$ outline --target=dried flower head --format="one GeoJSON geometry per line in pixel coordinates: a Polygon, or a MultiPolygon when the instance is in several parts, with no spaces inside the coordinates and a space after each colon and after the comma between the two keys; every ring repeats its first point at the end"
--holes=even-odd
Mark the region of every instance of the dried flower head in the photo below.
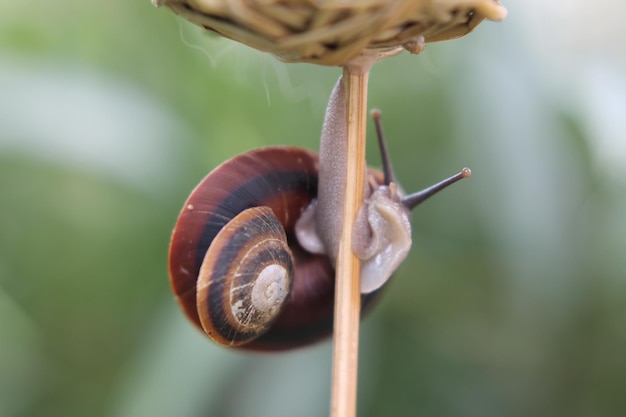
{"type": "Polygon", "coordinates": [[[210,31],[260,50],[270,52],[283,61],[292,62],[309,62],[324,65],[345,65],[352,59],[368,51],[392,53],[406,49],[413,53],[422,52],[425,43],[456,38],[467,34],[484,19],[499,21],[506,17],[506,11],[498,0],[151,0],[155,6],[165,5],[188,20],[210,31]]]}

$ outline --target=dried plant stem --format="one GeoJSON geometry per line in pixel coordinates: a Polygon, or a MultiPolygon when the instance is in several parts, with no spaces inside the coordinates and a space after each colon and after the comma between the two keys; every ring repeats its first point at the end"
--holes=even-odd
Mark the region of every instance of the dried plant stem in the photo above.
{"type": "Polygon", "coordinates": [[[352,227],[363,198],[363,187],[366,168],[365,154],[366,144],[367,90],[369,66],[364,71],[354,71],[345,67],[343,74],[347,111],[347,140],[348,144],[347,179],[343,215],[343,229],[336,266],[336,284],[334,330],[334,344],[331,407],[331,417],[356,417],[357,381],[360,305],[360,261],[352,252],[352,227]]]}

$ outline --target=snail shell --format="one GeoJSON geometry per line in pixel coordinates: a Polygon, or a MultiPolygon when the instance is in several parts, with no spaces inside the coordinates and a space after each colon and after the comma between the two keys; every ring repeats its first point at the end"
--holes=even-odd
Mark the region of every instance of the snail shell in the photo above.
{"type": "Polygon", "coordinates": [[[285,232],[278,220],[269,207],[253,207],[242,212],[224,226],[212,242],[200,269],[197,284],[197,304],[198,314],[203,328],[208,335],[219,343],[235,346],[247,343],[266,331],[277,317],[287,296],[291,290],[294,273],[294,260],[288,246],[285,232]]]}
{"type": "MultiPolygon", "coordinates": [[[[256,350],[279,350],[305,345],[328,335],[332,330],[334,299],[334,268],[326,255],[308,253],[299,244],[294,231],[296,222],[303,212],[317,196],[318,178],[318,153],[304,149],[285,146],[256,149],[235,157],[219,166],[202,180],[184,204],[171,238],[169,254],[169,269],[171,286],[178,301],[188,318],[218,343],[256,350]],[[293,270],[293,280],[280,278],[281,285],[271,287],[280,295],[269,295],[271,313],[261,313],[229,306],[231,300],[240,300],[244,295],[235,292],[244,285],[248,297],[255,291],[253,283],[247,286],[239,281],[240,257],[249,256],[243,264],[258,262],[251,256],[249,248],[268,244],[254,227],[245,225],[261,213],[264,221],[255,222],[271,224],[268,240],[284,252],[285,243],[277,244],[276,240],[285,240],[292,257],[281,255],[279,260],[287,271],[293,270]],[[237,236],[236,230],[244,231],[245,240],[253,236],[254,244],[244,242],[230,247],[222,242],[237,236]],[[257,319],[262,317],[269,318],[269,323],[261,325],[257,319]],[[283,228],[283,233],[275,231],[278,224],[283,228]],[[282,307],[276,307],[280,298],[284,300],[282,307]],[[236,318],[244,315],[243,323],[236,318]]],[[[267,271],[267,264],[264,260],[257,267],[259,271],[267,271]]],[[[372,170],[370,174],[382,181],[382,174],[372,170]]],[[[255,267],[250,267],[244,275],[250,278],[255,267]]],[[[364,305],[373,298],[373,294],[364,297],[364,305]]],[[[255,254],[263,258],[263,251],[255,249],[255,254]]]]}

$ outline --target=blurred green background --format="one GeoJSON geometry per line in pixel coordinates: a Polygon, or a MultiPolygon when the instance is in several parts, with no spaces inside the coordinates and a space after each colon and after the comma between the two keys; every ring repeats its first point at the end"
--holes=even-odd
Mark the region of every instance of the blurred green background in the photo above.
{"type": "MultiPolygon", "coordinates": [[[[331,349],[329,342],[281,355],[250,355],[214,346],[185,321],[170,293],[166,269],[168,239],[181,205],[194,185],[217,164],[243,151],[266,145],[286,143],[316,149],[326,100],[341,70],[302,64],[283,64],[266,55],[202,32],[165,9],[154,9],[148,1],[102,1],[0,1],[0,416],[178,416],[321,416],[328,415],[331,349]]],[[[452,42],[432,44],[419,56],[404,54],[376,65],[370,77],[369,106],[381,108],[397,175],[407,191],[426,186],[468,165],[474,176],[414,211],[414,248],[379,305],[363,323],[359,375],[359,416],[624,416],[626,407],[626,96],[625,4],[617,1],[508,1],[509,17],[502,23],[484,22],[471,35],[452,42]]],[[[370,146],[367,157],[374,167],[380,163],[374,146],[370,146]]]]}

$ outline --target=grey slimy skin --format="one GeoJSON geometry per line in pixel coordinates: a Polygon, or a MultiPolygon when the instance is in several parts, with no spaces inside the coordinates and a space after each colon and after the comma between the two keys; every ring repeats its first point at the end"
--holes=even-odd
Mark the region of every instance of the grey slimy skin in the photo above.
{"type": "MultiPolygon", "coordinates": [[[[327,254],[335,266],[342,229],[342,215],[346,181],[347,145],[346,107],[342,78],[340,78],[331,93],[322,130],[319,157],[320,165],[319,170],[318,197],[304,212],[296,225],[296,235],[301,245],[310,252],[327,254]]],[[[410,211],[402,203],[403,194],[393,181],[388,185],[379,185],[366,175],[363,186],[364,192],[364,201],[357,215],[353,230],[353,251],[361,261],[361,293],[370,293],[381,287],[406,257],[411,247],[411,238],[410,211]]]]}

